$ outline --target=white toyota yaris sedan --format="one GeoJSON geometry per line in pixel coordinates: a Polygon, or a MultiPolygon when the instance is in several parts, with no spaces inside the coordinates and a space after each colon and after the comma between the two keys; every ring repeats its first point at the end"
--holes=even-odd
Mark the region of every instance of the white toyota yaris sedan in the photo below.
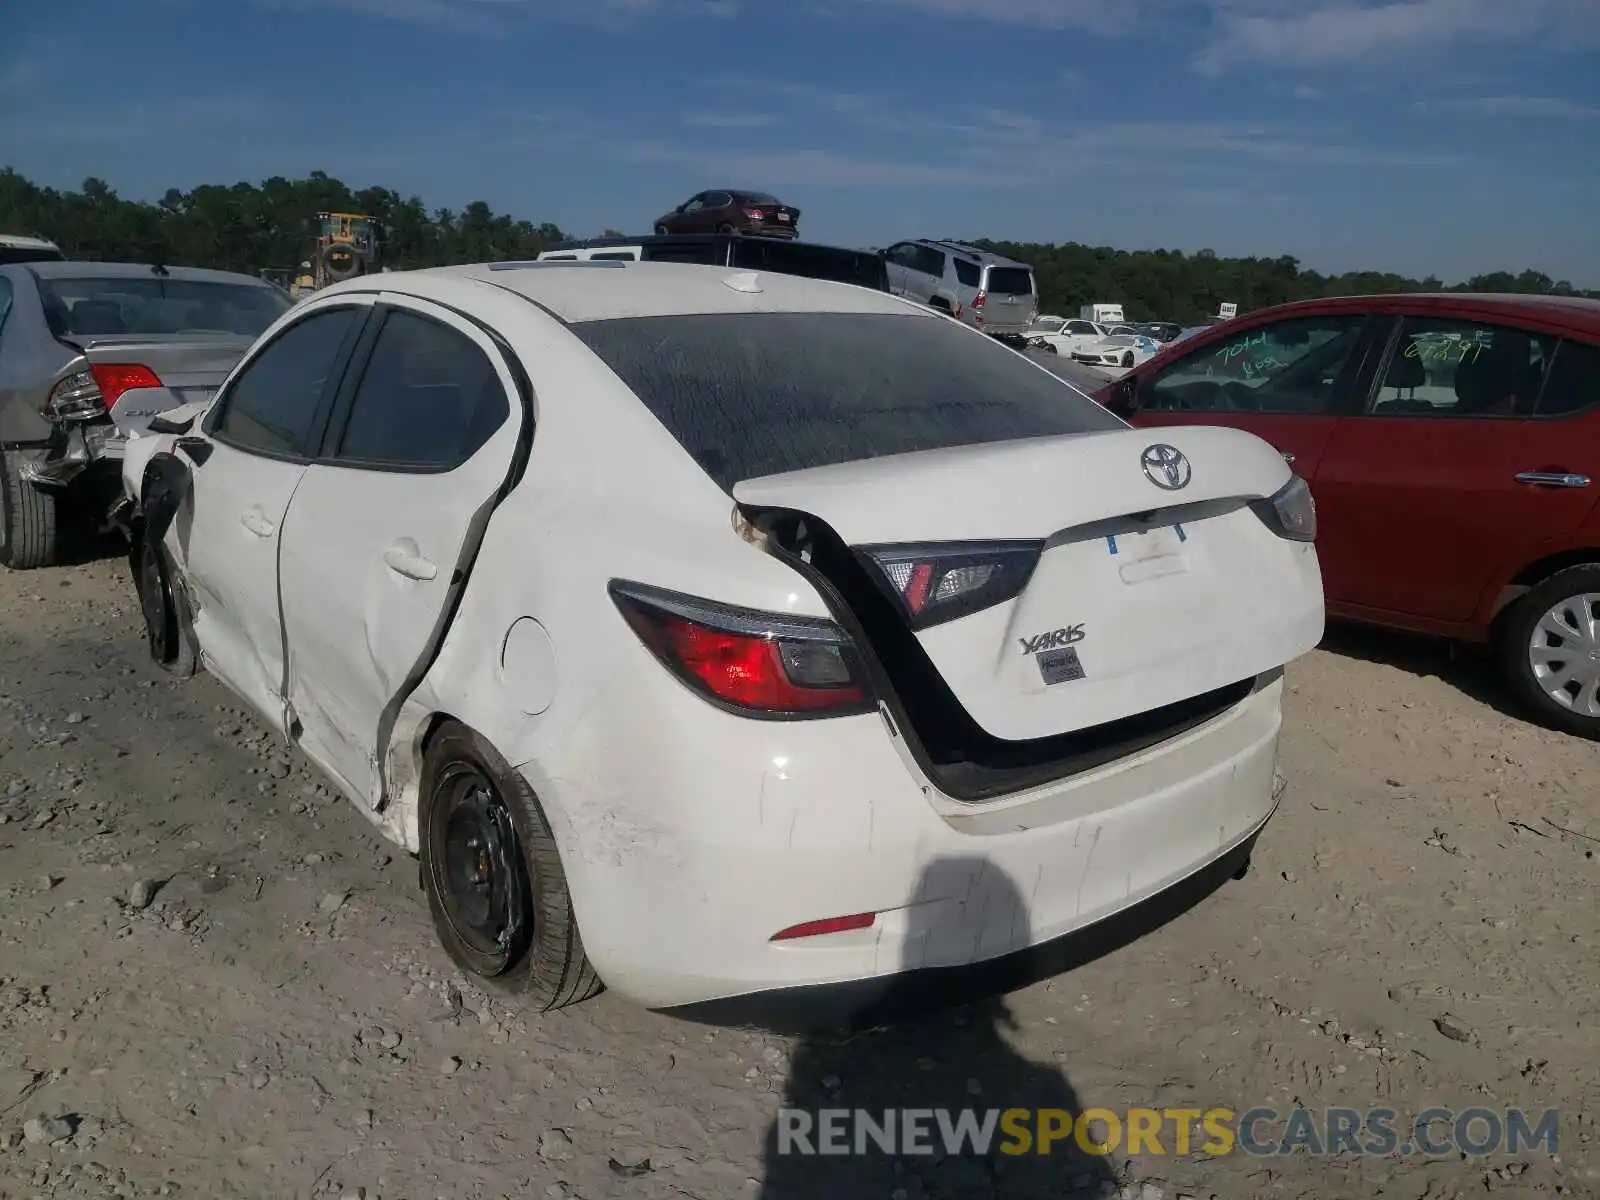
{"type": "Polygon", "coordinates": [[[1155,896],[1249,845],[1273,811],[1283,666],[1320,640],[1324,614],[1310,494],[1276,451],[1248,434],[1209,427],[1137,432],[1022,355],[901,299],[848,285],[698,266],[607,262],[494,264],[363,277],[319,292],[268,329],[205,408],[171,408],[131,440],[124,467],[137,536],[133,559],[153,657],[178,674],[205,666],[310,758],[389,837],[416,853],[438,934],[457,963],[551,1008],[606,985],[651,1007],[676,1008],[980,963],[1056,939],[1155,896]]]}

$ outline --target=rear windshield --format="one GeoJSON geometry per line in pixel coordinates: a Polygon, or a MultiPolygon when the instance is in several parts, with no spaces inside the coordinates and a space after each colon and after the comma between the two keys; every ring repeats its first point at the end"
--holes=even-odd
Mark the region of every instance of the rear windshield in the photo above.
{"type": "Polygon", "coordinates": [[[942,318],[912,315],[824,313],[741,313],[640,317],[578,323],[571,329],[629,386],[710,476],[725,490],[744,479],[888,455],[1007,440],[1117,429],[1123,424],[1080,392],[1000,344],[942,318]]]}
{"type": "Polygon", "coordinates": [[[59,277],[38,280],[47,319],[54,333],[85,335],[219,333],[256,337],[293,304],[291,299],[268,285],[165,279],[153,275],[149,277],[59,277]]]}
{"type": "Polygon", "coordinates": [[[987,291],[992,294],[1009,295],[1029,295],[1034,292],[1032,272],[1026,268],[992,267],[988,269],[988,282],[987,291]]]}
{"type": "Polygon", "coordinates": [[[771,207],[782,207],[781,202],[771,195],[761,193],[746,192],[737,194],[741,203],[751,205],[771,207]]]}

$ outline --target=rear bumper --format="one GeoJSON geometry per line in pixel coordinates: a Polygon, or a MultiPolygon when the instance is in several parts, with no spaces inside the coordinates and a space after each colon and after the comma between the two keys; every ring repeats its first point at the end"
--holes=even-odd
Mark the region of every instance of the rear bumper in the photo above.
{"type": "Polygon", "coordinates": [[[890,977],[785,987],[657,1010],[681,1019],[720,1026],[756,1026],[770,1031],[802,1033],[824,1027],[863,1028],[899,1021],[1013,991],[1084,966],[1149,934],[1201,902],[1247,868],[1266,822],[1189,876],[1169,888],[1091,924],[989,961],[964,966],[915,968],[890,977]]]}
{"type": "Polygon", "coordinates": [[[647,1006],[665,1009],[823,985],[860,984],[868,995],[909,971],[967,968],[1047,945],[1174,888],[1251,840],[1272,813],[1282,682],[1279,676],[1212,720],[1147,750],[1066,779],[981,804],[955,802],[927,782],[877,715],[807,722],[753,723],[700,704],[685,706],[677,682],[641,675],[629,714],[615,714],[604,734],[590,726],[586,751],[569,762],[552,755],[522,768],[552,818],[588,955],[609,987],[647,1006]],[[802,923],[862,913],[876,914],[870,927],[775,942],[772,935],[802,923]],[[666,704],[651,694],[658,684],[679,690],[666,704]]]}
{"type": "Polygon", "coordinates": [[[22,452],[21,478],[39,486],[61,487],[71,483],[86,470],[99,463],[120,463],[126,442],[111,425],[75,425],[54,428],[48,442],[42,446],[22,452]]]}

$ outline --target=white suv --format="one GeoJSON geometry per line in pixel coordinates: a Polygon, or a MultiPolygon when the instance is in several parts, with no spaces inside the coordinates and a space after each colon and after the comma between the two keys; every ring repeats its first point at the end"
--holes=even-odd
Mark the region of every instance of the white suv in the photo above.
{"type": "Polygon", "coordinates": [[[1031,266],[975,247],[952,242],[919,240],[899,243],[881,251],[887,267],[890,291],[938,309],[984,332],[1009,340],[1021,340],[1037,315],[1037,291],[1031,266]]]}

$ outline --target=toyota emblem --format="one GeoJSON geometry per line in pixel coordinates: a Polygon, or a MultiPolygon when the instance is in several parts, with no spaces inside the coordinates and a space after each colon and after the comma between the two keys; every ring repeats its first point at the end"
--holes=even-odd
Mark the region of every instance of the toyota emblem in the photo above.
{"type": "Polygon", "coordinates": [[[1141,454],[1141,464],[1144,472],[1151,482],[1165,490],[1174,491],[1187,486],[1192,476],[1191,465],[1185,455],[1174,446],[1159,443],[1148,446],[1141,454]]]}

